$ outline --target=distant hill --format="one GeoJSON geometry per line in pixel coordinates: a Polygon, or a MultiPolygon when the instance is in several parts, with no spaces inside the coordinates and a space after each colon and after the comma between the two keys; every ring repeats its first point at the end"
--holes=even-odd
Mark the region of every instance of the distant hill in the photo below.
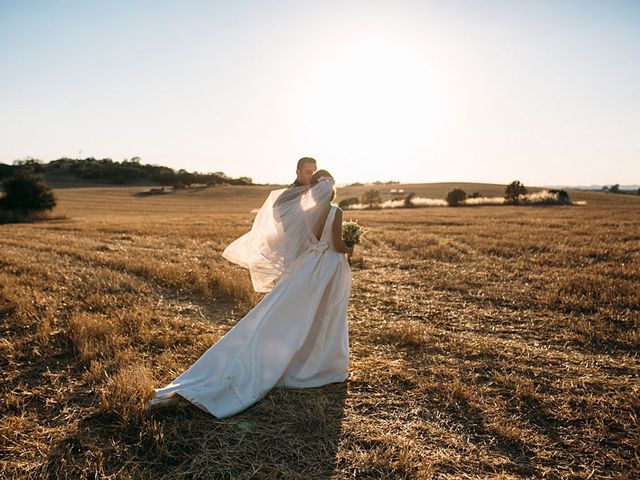
{"type": "Polygon", "coordinates": [[[10,165],[0,163],[0,180],[5,177],[10,176],[18,170],[29,170],[44,176],[46,182],[52,186],[77,186],[78,183],[87,184],[105,183],[109,184],[130,185],[137,184],[171,186],[177,188],[188,185],[195,184],[215,185],[220,184],[243,185],[253,185],[252,179],[248,177],[230,178],[222,172],[208,173],[189,172],[183,169],[176,171],[168,167],[140,163],[140,159],[136,157],[120,162],[108,158],[98,159],[91,157],[83,159],[60,158],[47,163],[34,159],[19,160],[10,165]]]}

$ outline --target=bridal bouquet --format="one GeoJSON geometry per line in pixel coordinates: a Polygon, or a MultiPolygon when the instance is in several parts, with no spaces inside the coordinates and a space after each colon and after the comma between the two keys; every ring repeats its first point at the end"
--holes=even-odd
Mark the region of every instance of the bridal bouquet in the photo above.
{"type": "Polygon", "coordinates": [[[357,224],[357,221],[349,221],[343,223],[343,229],[342,236],[343,240],[347,246],[351,247],[355,245],[360,243],[360,240],[365,231],[357,224]]]}

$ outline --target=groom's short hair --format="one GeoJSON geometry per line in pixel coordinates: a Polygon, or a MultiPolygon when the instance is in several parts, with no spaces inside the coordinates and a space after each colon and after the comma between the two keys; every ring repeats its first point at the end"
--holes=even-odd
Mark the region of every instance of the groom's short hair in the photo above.
{"type": "Polygon", "coordinates": [[[312,163],[316,164],[317,163],[315,159],[311,157],[303,157],[298,160],[296,169],[299,170],[301,170],[306,163],[312,163]]]}

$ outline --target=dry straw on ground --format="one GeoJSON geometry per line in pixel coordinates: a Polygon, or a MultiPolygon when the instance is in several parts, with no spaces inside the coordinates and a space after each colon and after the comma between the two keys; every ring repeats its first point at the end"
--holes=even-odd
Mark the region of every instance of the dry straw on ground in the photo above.
{"type": "MultiPolygon", "coordinates": [[[[228,242],[248,229],[265,187],[227,187],[161,196],[135,196],[136,188],[70,188],[57,191],[61,220],[0,226],[0,359],[1,365],[0,474],[1,478],[305,478],[638,478],[639,412],[640,200],[627,196],[572,193],[572,198],[588,201],[588,206],[447,208],[357,212],[359,223],[368,229],[368,239],[353,258],[353,297],[349,312],[351,352],[349,381],[315,389],[274,390],[244,413],[219,421],[186,402],[150,410],[143,407],[153,388],[175,378],[221,336],[257,301],[245,273],[219,257],[228,242]]],[[[451,186],[403,186],[423,196],[437,197],[451,186]]],[[[344,197],[361,194],[354,188],[338,192],[344,197]]]]}

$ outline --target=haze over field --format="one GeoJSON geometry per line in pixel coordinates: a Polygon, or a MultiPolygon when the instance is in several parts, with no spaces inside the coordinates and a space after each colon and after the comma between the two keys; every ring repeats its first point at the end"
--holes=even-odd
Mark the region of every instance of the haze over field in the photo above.
{"type": "Polygon", "coordinates": [[[640,173],[640,2],[628,1],[503,2],[376,2],[154,2],[0,1],[0,111],[0,163],[31,156],[47,161],[62,157],[123,159],[139,155],[143,162],[206,172],[223,171],[232,177],[251,176],[256,182],[286,183],[291,180],[296,159],[311,154],[341,182],[395,179],[404,182],[461,181],[507,183],[517,178],[528,185],[638,184],[640,173]]]}

